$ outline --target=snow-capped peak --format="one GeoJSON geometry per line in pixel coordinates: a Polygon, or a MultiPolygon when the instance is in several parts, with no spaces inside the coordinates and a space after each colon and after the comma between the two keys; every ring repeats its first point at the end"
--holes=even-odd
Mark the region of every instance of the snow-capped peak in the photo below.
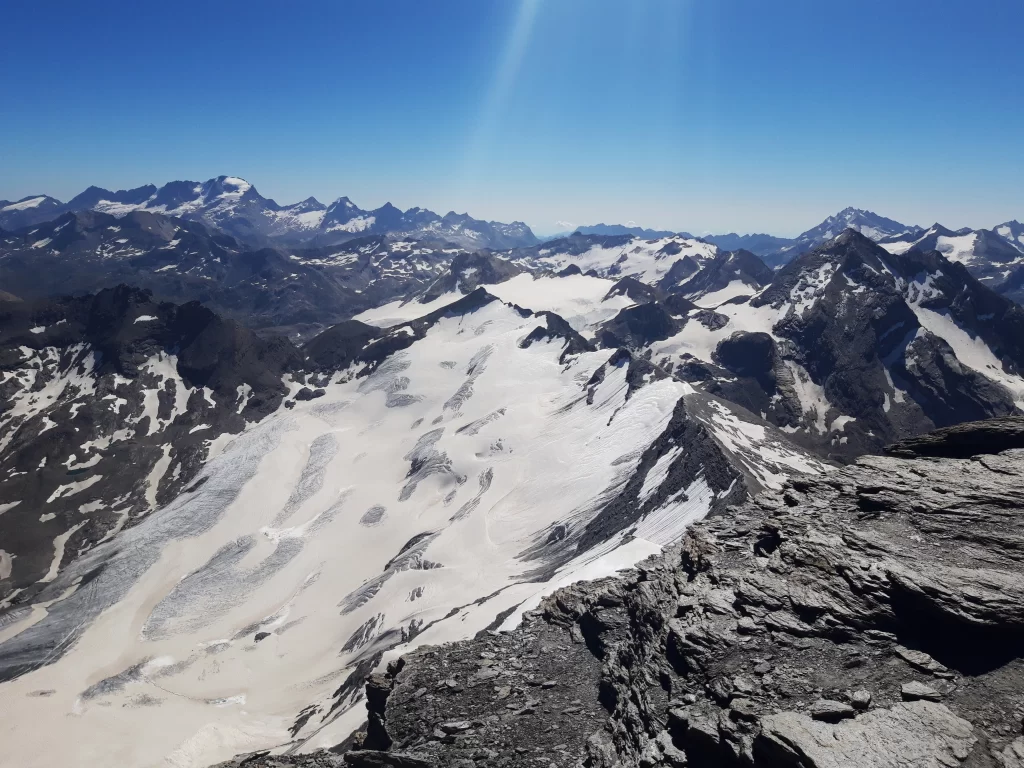
{"type": "Polygon", "coordinates": [[[9,211],[19,211],[39,207],[48,199],[46,195],[38,196],[28,197],[14,203],[9,204],[0,209],[0,211],[8,212],[9,211]]]}
{"type": "Polygon", "coordinates": [[[225,190],[224,194],[236,194],[240,195],[252,189],[252,185],[239,177],[224,176],[217,179],[225,190]]]}
{"type": "Polygon", "coordinates": [[[826,219],[819,225],[801,234],[794,242],[766,260],[769,264],[776,265],[786,263],[802,253],[807,252],[824,243],[838,236],[846,229],[852,229],[877,242],[898,235],[912,235],[919,236],[924,230],[919,226],[909,226],[867,210],[851,207],[847,207],[826,219]]]}

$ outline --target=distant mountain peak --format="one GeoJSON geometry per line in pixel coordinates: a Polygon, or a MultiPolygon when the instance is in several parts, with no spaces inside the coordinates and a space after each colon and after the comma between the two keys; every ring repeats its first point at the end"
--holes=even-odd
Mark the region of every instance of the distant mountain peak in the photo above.
{"type": "Polygon", "coordinates": [[[627,225],[598,223],[593,225],[584,225],[577,227],[573,234],[592,235],[630,235],[649,239],[653,239],[678,235],[688,238],[694,238],[689,233],[652,229],[636,226],[631,223],[627,225]]]}
{"type": "Polygon", "coordinates": [[[875,242],[896,236],[911,233],[921,234],[925,231],[920,227],[907,225],[880,215],[868,210],[848,206],[837,213],[826,218],[823,222],[799,235],[791,244],[764,258],[770,267],[787,263],[800,254],[809,251],[841,234],[844,229],[851,228],[875,242]]]}
{"type": "Polygon", "coordinates": [[[13,202],[8,202],[1,208],[4,211],[26,210],[38,207],[42,205],[48,200],[55,200],[45,195],[30,195],[13,202]]]}
{"type": "Polygon", "coordinates": [[[217,177],[215,180],[220,187],[233,189],[238,192],[243,193],[253,188],[253,185],[247,181],[239,177],[222,175],[217,177]]]}

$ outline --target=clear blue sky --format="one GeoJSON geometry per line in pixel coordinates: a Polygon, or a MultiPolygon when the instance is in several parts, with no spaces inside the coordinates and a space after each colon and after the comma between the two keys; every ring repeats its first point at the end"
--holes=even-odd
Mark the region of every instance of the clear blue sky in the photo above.
{"type": "Polygon", "coordinates": [[[91,183],[112,188],[228,174],[246,177],[264,194],[287,204],[312,194],[326,202],[345,194],[366,209],[389,201],[504,220],[523,219],[543,233],[559,223],[627,222],[700,232],[736,230],[796,234],[846,205],[865,207],[909,223],[986,226],[1024,215],[1024,3],[1019,0],[619,0],[445,0],[265,2],[261,1],[97,2],[13,2],[4,5],[0,30],[0,198],[14,199],[41,192],[67,199],[91,183]]]}

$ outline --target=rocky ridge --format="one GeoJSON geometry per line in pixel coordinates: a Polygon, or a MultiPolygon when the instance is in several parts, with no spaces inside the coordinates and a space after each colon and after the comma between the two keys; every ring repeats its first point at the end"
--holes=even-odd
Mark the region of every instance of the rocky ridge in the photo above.
{"type": "Polygon", "coordinates": [[[331,752],[285,758],[255,754],[224,764],[254,766],[604,766],[984,766],[1012,768],[1022,765],[1024,698],[1024,566],[1019,553],[1024,534],[1020,480],[1024,467],[1024,419],[1010,418],[957,426],[891,447],[894,455],[866,457],[837,472],[797,480],[693,526],[679,545],[616,578],[571,586],[546,599],[514,632],[485,632],[466,642],[416,650],[371,678],[366,690],[368,719],[365,731],[331,752]],[[986,452],[984,440],[999,435],[986,452]]]}

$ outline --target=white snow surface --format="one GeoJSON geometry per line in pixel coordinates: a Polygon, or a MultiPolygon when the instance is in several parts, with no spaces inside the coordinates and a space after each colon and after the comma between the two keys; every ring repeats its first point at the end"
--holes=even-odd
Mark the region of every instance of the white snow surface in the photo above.
{"type": "Polygon", "coordinates": [[[302,230],[315,230],[319,228],[322,222],[326,212],[325,210],[313,210],[298,212],[290,208],[286,208],[279,211],[269,212],[272,217],[280,223],[289,227],[302,230]]]}
{"type": "Polygon", "coordinates": [[[134,211],[147,208],[145,203],[138,204],[122,203],[114,201],[104,200],[99,200],[93,208],[94,210],[120,218],[134,211]]]}
{"type": "Polygon", "coordinates": [[[928,332],[943,339],[949,344],[960,363],[1006,388],[1010,393],[1018,408],[1024,409],[1024,378],[1004,371],[1000,361],[980,336],[973,336],[963,328],[946,311],[940,312],[921,306],[919,302],[928,296],[927,291],[923,286],[916,294],[918,301],[908,300],[908,304],[915,313],[921,325],[928,332]]]}
{"type": "Polygon", "coordinates": [[[353,233],[365,231],[373,226],[375,222],[375,216],[360,216],[350,219],[343,223],[337,223],[327,228],[326,232],[343,231],[353,233]]]}
{"type": "MultiPolygon", "coordinates": [[[[977,257],[975,250],[978,236],[976,232],[970,232],[963,235],[939,235],[936,239],[935,249],[951,261],[968,265],[974,262],[977,257]]],[[[934,227],[921,235],[893,242],[879,244],[888,252],[897,255],[905,253],[937,232],[934,227]]]]}
{"type": "Polygon", "coordinates": [[[30,198],[10,204],[0,209],[1,212],[26,210],[40,206],[46,200],[46,196],[40,196],[38,197],[30,198]]]}
{"type": "Polygon", "coordinates": [[[430,302],[421,303],[415,300],[399,300],[367,310],[352,318],[367,324],[383,328],[387,328],[414,320],[452,303],[460,298],[462,294],[452,293],[447,293],[430,302]]]}
{"type": "Polygon", "coordinates": [[[916,241],[896,241],[898,242],[882,243],[878,245],[890,253],[897,255],[902,254],[910,250],[916,243],[916,241]]]}
{"type": "Polygon", "coordinates": [[[549,311],[559,315],[578,331],[583,331],[612,318],[622,309],[633,305],[634,301],[623,295],[605,298],[615,284],[614,280],[581,275],[573,275],[562,277],[543,276],[535,278],[531,275],[524,273],[502,283],[485,287],[489,292],[502,300],[535,311],[549,311]]]}
{"type": "MultiPolygon", "coordinates": [[[[388,632],[426,627],[411,643],[386,652],[384,661],[414,646],[464,638],[487,626],[498,613],[534,599],[548,586],[526,580],[541,563],[521,557],[561,522],[577,530],[599,511],[598,500],[627,481],[646,446],[662,432],[687,385],[668,379],[647,384],[626,400],[625,370],[612,368],[587,406],[583,385],[612,352],[585,353],[562,366],[560,341],[518,346],[537,322],[496,301],[464,317],[445,317],[409,348],[392,356],[370,375],[330,385],[325,396],[270,416],[229,442],[202,472],[207,481],[54,575],[54,599],[0,633],[0,643],[32,642],[33,633],[82,631],[59,660],[0,686],[0,732],[6,761],[18,766],[205,766],[243,752],[285,744],[297,713],[312,702],[330,710],[333,694],[356,662],[388,647],[388,632]],[[80,590],[75,579],[99,561],[107,565],[80,590]],[[426,534],[399,558],[400,550],[417,534],[426,534]],[[252,638],[259,631],[272,633],[257,645],[252,638]]],[[[629,543],[620,537],[561,566],[558,583],[614,571],[656,551],[706,512],[712,496],[701,480],[642,522],[629,543]]],[[[324,723],[314,717],[297,738],[302,752],[337,743],[364,719],[364,703],[347,699],[324,723]]],[[[172,359],[151,360],[148,369],[174,379],[172,359]]]]}
{"type": "MultiPolygon", "coordinates": [[[[622,309],[635,303],[623,295],[604,298],[615,285],[616,280],[580,275],[558,277],[547,275],[535,277],[528,273],[522,273],[502,283],[481,286],[489,293],[509,304],[515,304],[535,312],[548,311],[558,314],[579,332],[584,332],[613,317],[622,309]]],[[[450,304],[462,297],[462,293],[452,292],[441,296],[428,304],[415,301],[395,301],[356,315],[354,319],[380,327],[390,327],[413,320],[450,304]]]]}
{"type": "Polygon", "coordinates": [[[734,461],[743,468],[764,488],[779,488],[787,475],[794,472],[809,474],[829,471],[829,467],[816,459],[795,450],[788,444],[776,437],[769,426],[741,420],[722,403],[716,401],[711,404],[713,415],[710,426],[717,439],[731,454],[734,461]]]}
{"type": "Polygon", "coordinates": [[[676,446],[671,450],[662,455],[657,461],[648,471],[645,477],[640,493],[639,500],[644,503],[661,485],[667,477],[670,468],[672,464],[682,452],[682,447],[676,446]]]}
{"type": "Polygon", "coordinates": [[[617,279],[630,276],[649,284],[654,284],[663,277],[677,260],[690,256],[703,268],[717,253],[717,246],[695,240],[675,236],[650,240],[634,238],[623,246],[605,247],[597,244],[582,254],[576,255],[551,249],[542,249],[536,263],[557,272],[573,263],[584,272],[593,270],[602,276],[617,279]],[[678,253],[671,253],[676,247],[680,249],[678,253]]]}
{"type": "Polygon", "coordinates": [[[977,239],[977,233],[972,232],[961,236],[941,236],[937,238],[936,249],[951,261],[968,264],[975,260],[974,250],[977,239]]]}
{"type": "Polygon", "coordinates": [[[715,308],[724,303],[741,296],[752,296],[758,293],[760,289],[746,283],[739,279],[731,280],[724,288],[701,295],[691,294],[687,296],[699,307],[708,308],[715,308]]]}
{"type": "Polygon", "coordinates": [[[653,359],[660,359],[664,356],[676,356],[689,354],[705,362],[713,362],[713,353],[719,343],[739,331],[755,332],[760,331],[771,333],[774,326],[789,310],[789,304],[777,308],[767,305],[755,308],[748,303],[720,305],[715,311],[729,318],[729,322],[724,326],[716,330],[710,330],[700,323],[692,320],[685,325],[681,332],[663,341],[654,342],[651,346],[653,359]]]}

